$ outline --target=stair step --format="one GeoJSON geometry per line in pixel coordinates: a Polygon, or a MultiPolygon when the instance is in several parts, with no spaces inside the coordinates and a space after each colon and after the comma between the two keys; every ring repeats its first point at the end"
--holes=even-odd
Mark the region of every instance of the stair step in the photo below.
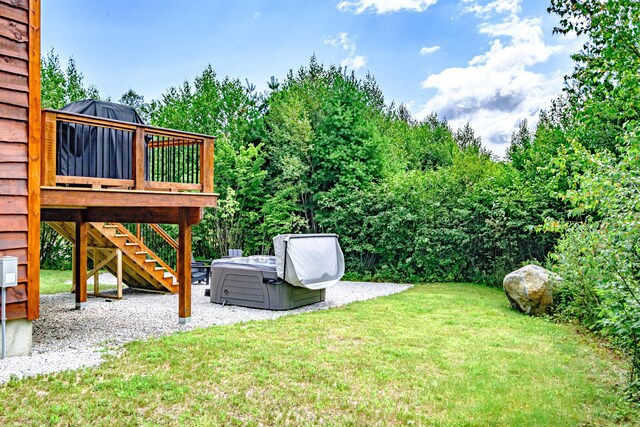
{"type": "MultiPolygon", "coordinates": [[[[160,267],[162,261],[155,256],[153,251],[149,249],[120,224],[115,223],[98,222],[90,224],[88,240],[88,245],[92,247],[107,247],[114,250],[122,249],[123,265],[123,275],[138,278],[138,282],[133,284],[138,288],[166,292],[175,292],[177,288],[177,274],[168,267],[160,267]]],[[[75,224],[67,222],[57,222],[52,225],[56,231],[62,235],[66,240],[73,241],[75,236],[75,224]]],[[[111,266],[115,266],[115,259],[109,262],[111,266]]]]}

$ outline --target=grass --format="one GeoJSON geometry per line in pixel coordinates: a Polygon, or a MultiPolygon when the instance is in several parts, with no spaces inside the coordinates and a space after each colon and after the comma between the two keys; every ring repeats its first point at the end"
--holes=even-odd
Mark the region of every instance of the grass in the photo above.
{"type": "Polygon", "coordinates": [[[47,294],[66,293],[70,292],[71,286],[69,283],[65,283],[72,279],[72,271],[46,270],[41,270],[40,274],[40,294],[47,294]]]}
{"type": "MultiPolygon", "coordinates": [[[[40,270],[40,292],[42,295],[62,293],[69,293],[72,285],[68,283],[72,278],[72,271],[48,270],[40,270]]],[[[110,285],[100,284],[100,291],[111,289],[115,289],[116,285],[110,285]]],[[[91,293],[93,291],[93,284],[86,285],[91,293]]]]}
{"type": "Polygon", "coordinates": [[[633,424],[638,415],[618,397],[616,386],[624,382],[622,362],[570,325],[560,325],[538,318],[530,318],[510,310],[502,291],[481,286],[458,284],[422,285],[400,294],[329,310],[265,321],[209,328],[127,345],[125,353],[98,368],[12,381],[0,389],[0,425],[427,425],[479,425],[556,426],[633,424]]]}

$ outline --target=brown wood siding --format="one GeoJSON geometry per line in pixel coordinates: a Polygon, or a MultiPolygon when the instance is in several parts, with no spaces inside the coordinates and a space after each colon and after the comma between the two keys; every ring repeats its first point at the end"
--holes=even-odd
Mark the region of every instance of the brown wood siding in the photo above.
{"type": "Polygon", "coordinates": [[[28,109],[11,105],[5,104],[0,103],[0,116],[6,118],[14,120],[24,121],[28,120],[28,109]]]}
{"type": "Polygon", "coordinates": [[[5,42],[5,39],[0,38],[0,70],[25,76],[28,76],[29,73],[28,68],[28,62],[24,60],[17,59],[7,54],[3,50],[3,46],[5,42]]]}
{"type": "Polygon", "coordinates": [[[25,284],[20,284],[20,285],[7,289],[7,302],[10,304],[19,302],[23,302],[27,300],[27,289],[25,284]]]}
{"type": "MultiPolygon", "coordinates": [[[[0,0],[0,256],[10,255],[18,258],[18,286],[8,291],[8,319],[25,318],[37,318],[39,302],[39,207],[39,133],[32,130],[32,117],[40,115],[40,0],[0,0]]],[[[39,118],[36,124],[39,129],[39,118]]]]}
{"type": "Polygon", "coordinates": [[[0,195],[12,195],[27,196],[28,189],[27,188],[27,182],[23,180],[7,179],[0,179],[0,195]]]}
{"type": "Polygon", "coordinates": [[[0,213],[0,230],[2,230],[0,235],[0,239],[4,240],[4,233],[9,232],[21,231],[28,232],[26,214],[18,215],[0,213]]]}
{"type": "Polygon", "coordinates": [[[8,179],[26,177],[28,176],[28,166],[26,162],[17,162],[13,163],[0,163],[0,179],[8,179]]]}
{"type": "Polygon", "coordinates": [[[20,319],[26,317],[27,309],[27,302],[22,302],[20,303],[7,304],[6,309],[6,313],[7,319],[20,319]]]}
{"type": "Polygon", "coordinates": [[[28,78],[22,75],[9,73],[8,72],[0,71],[0,81],[2,85],[2,89],[5,89],[24,92],[26,87],[28,90],[28,78]]]}
{"type": "Polygon", "coordinates": [[[12,21],[22,23],[26,25],[28,24],[28,10],[16,7],[18,2],[14,1],[7,1],[5,2],[0,2],[0,16],[12,20],[12,21]]]}
{"type": "Polygon", "coordinates": [[[30,0],[0,0],[0,3],[2,3],[10,6],[13,7],[27,11],[29,10],[30,2],[30,0]]]}
{"type": "Polygon", "coordinates": [[[27,232],[7,232],[3,235],[4,239],[0,241],[0,251],[12,249],[19,249],[26,248],[27,236],[27,232]]]}
{"type": "Polygon", "coordinates": [[[28,201],[26,197],[22,196],[11,196],[3,195],[0,199],[0,211],[9,212],[19,215],[21,214],[26,215],[28,214],[28,201]]]}
{"type": "Polygon", "coordinates": [[[2,145],[2,149],[0,152],[0,163],[9,162],[28,162],[28,149],[27,145],[20,143],[8,143],[4,142],[2,145]]]}

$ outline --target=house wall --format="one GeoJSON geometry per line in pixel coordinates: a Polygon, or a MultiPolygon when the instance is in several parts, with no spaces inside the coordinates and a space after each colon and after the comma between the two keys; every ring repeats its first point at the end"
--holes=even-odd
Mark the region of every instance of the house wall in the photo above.
{"type": "Polygon", "coordinates": [[[17,256],[19,265],[18,286],[8,291],[7,319],[37,319],[39,312],[40,175],[40,0],[0,0],[0,256],[17,256]]]}

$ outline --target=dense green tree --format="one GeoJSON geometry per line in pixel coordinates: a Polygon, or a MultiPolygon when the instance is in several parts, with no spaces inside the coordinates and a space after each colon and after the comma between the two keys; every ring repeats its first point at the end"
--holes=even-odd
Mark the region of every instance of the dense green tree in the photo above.
{"type": "Polygon", "coordinates": [[[255,249],[261,239],[259,212],[262,200],[264,173],[261,169],[264,162],[261,140],[261,98],[254,93],[250,87],[244,87],[238,79],[219,79],[212,67],[208,66],[200,75],[195,78],[193,84],[186,81],[179,87],[171,87],[162,96],[162,100],[150,103],[151,124],[158,126],[215,136],[215,157],[214,186],[220,197],[224,209],[208,210],[202,223],[194,229],[194,250],[198,256],[207,257],[226,255],[226,249],[233,248],[255,249]]]}
{"type": "Polygon", "coordinates": [[[403,157],[407,160],[407,169],[415,169],[426,170],[451,165],[455,152],[459,151],[453,134],[446,120],[440,120],[436,114],[431,114],[422,121],[418,122],[408,122],[400,121],[399,126],[407,128],[401,133],[402,137],[398,142],[403,151],[403,157]]]}
{"type": "Polygon", "coordinates": [[[511,142],[506,154],[507,157],[511,162],[513,166],[520,170],[524,169],[524,160],[531,150],[533,144],[534,134],[530,131],[527,120],[525,118],[520,124],[517,131],[514,131],[511,137],[511,142]]]}
{"type": "Polygon", "coordinates": [[[118,102],[123,105],[127,105],[135,109],[143,120],[148,124],[150,120],[151,109],[151,105],[145,102],[144,96],[140,95],[132,89],[130,89],[122,95],[118,102]]]}
{"type": "Polygon", "coordinates": [[[583,48],[572,56],[575,62],[574,72],[567,78],[568,94],[575,118],[579,125],[575,130],[583,145],[592,151],[602,148],[615,152],[618,144],[623,140],[625,127],[635,125],[640,117],[640,27],[640,2],[633,0],[604,1],[600,0],[552,0],[549,11],[558,15],[561,21],[554,31],[563,34],[574,33],[586,39],[583,48]]]}
{"type": "MultiPolygon", "coordinates": [[[[193,80],[168,89],[159,100],[146,104],[143,97],[130,89],[119,101],[149,113],[152,124],[215,136],[215,187],[220,196],[218,209],[206,210],[204,220],[194,231],[194,250],[197,256],[212,257],[224,255],[229,248],[242,248],[247,253],[269,252],[273,235],[294,232],[334,232],[340,235],[351,273],[371,275],[381,279],[416,280],[470,280],[498,283],[502,274],[527,259],[543,260],[550,243],[536,234],[535,226],[541,224],[547,208],[524,183],[525,166],[519,169],[492,160],[469,124],[454,133],[446,121],[433,114],[420,121],[413,119],[405,107],[386,106],[381,92],[371,74],[360,80],[336,66],[324,67],[313,56],[307,66],[290,72],[281,83],[272,78],[269,93],[256,94],[252,85],[228,78],[220,79],[210,66],[193,80]]],[[[52,54],[48,75],[67,82],[52,54]]],[[[75,85],[82,89],[82,76],[72,67],[70,74],[75,85]]],[[[522,159],[534,158],[528,149],[522,159]]]]}
{"type": "Polygon", "coordinates": [[[471,126],[469,122],[467,122],[464,127],[457,130],[454,135],[455,140],[461,150],[472,150],[478,153],[485,153],[490,154],[482,147],[482,141],[481,137],[475,135],[475,132],[471,126]]]}
{"type": "Polygon", "coordinates": [[[84,83],[84,75],[78,70],[74,59],[70,58],[64,71],[61,66],[58,56],[52,48],[43,59],[42,57],[41,71],[42,108],[47,108],[58,109],[71,102],[86,99],[100,99],[100,96],[95,86],[91,85],[86,87],[84,83]]]}
{"type": "MultiPolygon", "coordinates": [[[[563,315],[581,320],[592,329],[608,337],[631,356],[630,392],[640,399],[640,331],[638,320],[640,313],[640,272],[638,241],[639,197],[637,189],[638,179],[638,136],[640,125],[640,3],[632,0],[603,1],[593,0],[552,0],[549,11],[559,15],[560,23],[556,31],[562,33],[574,32],[586,39],[583,49],[572,57],[576,62],[573,74],[566,79],[569,84],[567,114],[546,129],[558,129],[563,126],[565,140],[557,150],[551,167],[559,178],[555,181],[559,195],[570,203],[570,221],[549,220],[547,228],[564,233],[553,256],[564,280],[558,285],[557,293],[561,296],[559,311],[563,315]]],[[[561,136],[553,132],[541,134],[559,140],[561,136]]]]}
{"type": "Polygon", "coordinates": [[[370,186],[381,178],[384,169],[383,148],[386,142],[380,133],[377,124],[380,119],[380,106],[383,102],[380,92],[371,76],[362,81],[357,80],[354,75],[345,75],[339,67],[324,68],[313,56],[308,67],[302,67],[296,75],[291,71],[279,90],[270,97],[265,122],[268,128],[266,149],[269,161],[269,181],[273,183],[273,196],[294,208],[287,217],[281,217],[284,225],[291,223],[300,224],[299,219],[303,217],[307,229],[314,232],[323,230],[323,221],[330,217],[337,200],[341,194],[370,186]]]}
{"type": "Polygon", "coordinates": [[[630,393],[640,399],[640,287],[640,228],[637,223],[640,218],[640,156],[638,135],[634,133],[628,140],[628,144],[620,148],[620,156],[615,156],[607,151],[592,154],[578,144],[573,145],[574,162],[583,162],[584,170],[576,179],[576,185],[566,194],[573,206],[573,216],[580,221],[561,223],[550,223],[549,228],[564,231],[563,236],[553,257],[556,262],[558,271],[564,279],[558,289],[562,314],[568,317],[575,317],[592,329],[598,331],[629,353],[631,358],[630,393]]]}

